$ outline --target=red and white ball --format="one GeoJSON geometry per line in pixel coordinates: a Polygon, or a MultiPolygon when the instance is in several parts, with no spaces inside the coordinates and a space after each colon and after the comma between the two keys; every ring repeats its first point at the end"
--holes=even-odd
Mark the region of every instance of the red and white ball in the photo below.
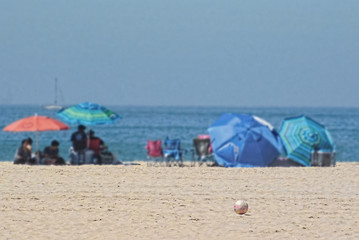
{"type": "Polygon", "coordinates": [[[236,213],[241,215],[246,213],[248,210],[248,203],[244,200],[239,200],[235,202],[234,206],[234,210],[236,213]]]}

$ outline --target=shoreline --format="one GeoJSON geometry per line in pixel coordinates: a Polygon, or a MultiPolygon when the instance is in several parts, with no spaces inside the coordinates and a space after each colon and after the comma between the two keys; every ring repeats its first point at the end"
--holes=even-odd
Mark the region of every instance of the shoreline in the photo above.
{"type": "Polygon", "coordinates": [[[293,238],[306,239],[316,238],[327,239],[359,238],[359,162],[337,162],[337,167],[276,167],[254,168],[190,167],[147,167],[147,162],[135,161],[141,165],[115,165],[43,166],[15,165],[10,162],[0,162],[0,190],[1,222],[0,235],[7,239],[64,239],[70,236],[74,239],[210,239],[266,239],[270,238],[283,239],[293,238]],[[238,215],[233,210],[234,201],[245,198],[249,205],[249,211],[244,215],[238,215]]]}
{"type": "MultiPolygon", "coordinates": [[[[338,161],[337,159],[336,163],[359,163],[359,161],[353,160],[348,160],[342,161],[344,160],[338,161]]],[[[135,160],[127,160],[123,162],[142,162],[146,163],[149,161],[142,159],[137,160],[133,159],[135,160]]],[[[3,163],[13,163],[13,160],[0,160],[0,164],[3,163]]],[[[184,163],[188,163],[192,161],[189,159],[184,159],[183,161],[184,163]]],[[[68,164],[69,160],[68,159],[64,159],[67,164],[68,164]]],[[[277,159],[277,163],[279,161],[279,162],[284,160],[278,160],[277,159]]],[[[92,165],[90,164],[83,164],[86,165],[92,165]]],[[[122,161],[120,158],[119,161],[122,161]]],[[[275,162],[274,160],[273,164],[275,162]]]]}

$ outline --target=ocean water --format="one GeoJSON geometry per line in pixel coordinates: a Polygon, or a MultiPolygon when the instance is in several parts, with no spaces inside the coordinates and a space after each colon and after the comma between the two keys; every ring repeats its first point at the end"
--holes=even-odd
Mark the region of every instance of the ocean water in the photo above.
{"type": "MultiPolygon", "coordinates": [[[[284,118],[305,114],[326,126],[333,138],[337,153],[337,161],[359,161],[359,108],[300,108],[260,107],[256,108],[214,107],[144,107],[106,106],[123,117],[116,124],[96,126],[91,127],[97,136],[101,137],[108,146],[110,151],[117,155],[119,159],[125,161],[146,160],[146,152],[144,148],[148,139],[164,139],[168,136],[170,138],[181,138],[182,148],[191,148],[192,139],[199,134],[206,134],[209,126],[224,112],[253,114],[269,121],[278,131],[284,118]]],[[[1,130],[7,125],[19,119],[36,114],[58,119],[55,111],[46,110],[38,106],[0,105],[0,124],[1,130]]],[[[0,161],[12,161],[16,150],[20,146],[21,140],[27,137],[31,137],[35,140],[35,133],[31,132],[20,133],[0,131],[0,161]]],[[[78,127],[70,124],[71,129],[66,131],[57,131],[39,132],[39,147],[41,151],[54,139],[60,140],[60,154],[67,160],[69,155],[68,150],[71,145],[70,136],[78,127]]],[[[189,160],[191,156],[189,155],[184,158],[189,160]]],[[[36,149],[36,143],[32,147],[36,149]]]]}

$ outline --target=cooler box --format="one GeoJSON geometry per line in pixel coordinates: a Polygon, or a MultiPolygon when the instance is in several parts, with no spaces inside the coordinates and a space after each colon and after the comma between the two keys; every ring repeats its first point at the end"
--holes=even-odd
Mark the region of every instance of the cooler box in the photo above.
{"type": "Polygon", "coordinates": [[[94,162],[94,156],[93,158],[94,152],[91,150],[86,150],[85,153],[85,164],[93,164],[94,162]]]}
{"type": "Polygon", "coordinates": [[[70,164],[73,165],[91,164],[93,164],[93,154],[94,154],[92,150],[86,150],[86,151],[82,153],[78,153],[74,151],[71,151],[70,156],[70,164]]]}

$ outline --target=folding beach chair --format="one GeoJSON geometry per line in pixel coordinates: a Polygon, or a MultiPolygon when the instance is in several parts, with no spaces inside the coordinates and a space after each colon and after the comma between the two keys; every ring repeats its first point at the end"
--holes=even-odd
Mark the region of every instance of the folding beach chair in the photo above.
{"type": "Polygon", "coordinates": [[[332,166],[336,166],[336,153],[334,150],[333,152],[329,151],[324,151],[318,150],[320,151],[312,151],[311,156],[311,166],[327,167],[332,166]]]}
{"type": "MultiPolygon", "coordinates": [[[[198,138],[201,139],[210,139],[210,135],[198,135],[198,138]]],[[[210,141],[210,145],[208,150],[210,154],[211,152],[212,154],[213,150],[212,144],[210,141]]]]}
{"type": "Polygon", "coordinates": [[[170,139],[166,138],[165,142],[164,140],[164,145],[163,154],[166,162],[166,166],[173,166],[175,165],[183,167],[183,153],[180,146],[180,139],[170,139]]]}
{"type": "Polygon", "coordinates": [[[207,166],[212,166],[214,162],[214,158],[210,148],[211,146],[211,142],[209,138],[194,138],[193,141],[192,155],[192,159],[191,166],[195,166],[197,162],[200,167],[204,162],[205,164],[206,162],[207,166]]]}
{"type": "Polygon", "coordinates": [[[160,165],[163,161],[163,156],[162,145],[162,141],[160,140],[148,140],[147,143],[146,147],[145,147],[147,151],[147,166],[152,166],[153,163],[155,165],[153,166],[160,165]]]}

